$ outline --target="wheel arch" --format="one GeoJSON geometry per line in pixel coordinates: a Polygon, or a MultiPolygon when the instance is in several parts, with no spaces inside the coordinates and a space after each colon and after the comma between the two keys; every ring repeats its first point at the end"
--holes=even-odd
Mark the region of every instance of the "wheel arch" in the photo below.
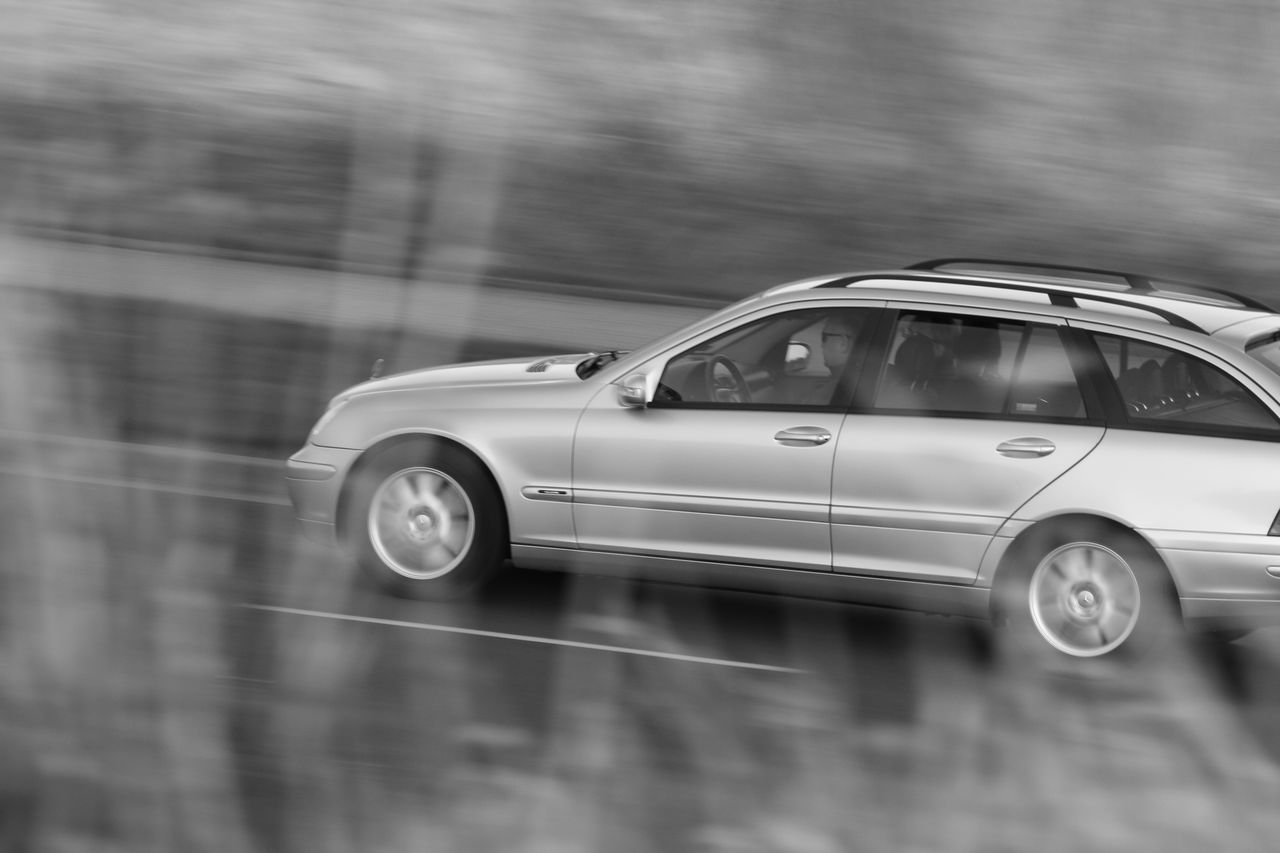
{"type": "Polygon", "coordinates": [[[1155,547],[1140,531],[1112,517],[1084,512],[1070,512],[1040,519],[1018,533],[1002,554],[993,575],[989,603],[991,620],[998,623],[1005,619],[1000,609],[1004,587],[1015,579],[1020,562],[1035,552],[1046,538],[1078,528],[1095,532],[1101,528],[1116,536],[1126,538],[1140,545],[1163,573],[1174,596],[1176,606],[1181,612],[1180,591],[1175,577],[1155,547]]]}
{"type": "MultiPolygon", "coordinates": [[[[504,525],[508,524],[510,512],[504,492],[492,468],[484,458],[471,447],[451,437],[428,432],[409,432],[386,436],[368,447],[357,457],[345,476],[339,495],[335,515],[335,525],[338,542],[343,544],[347,543],[347,522],[350,499],[360,474],[388,452],[394,449],[415,444],[454,449],[473,459],[488,478],[502,506],[504,525]]],[[[510,535],[503,544],[507,558],[510,556],[510,535]]]]}

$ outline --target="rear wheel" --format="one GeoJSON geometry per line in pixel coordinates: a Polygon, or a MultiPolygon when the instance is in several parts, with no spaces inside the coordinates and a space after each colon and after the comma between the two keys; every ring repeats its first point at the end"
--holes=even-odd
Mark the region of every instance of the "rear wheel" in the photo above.
{"type": "Polygon", "coordinates": [[[349,546],[362,569],[382,588],[394,594],[430,598],[451,598],[474,590],[495,573],[505,557],[508,530],[500,494],[481,462],[457,447],[416,441],[382,451],[357,473],[344,526],[349,546]]]}
{"type": "Polygon", "coordinates": [[[1162,563],[1146,543],[1133,534],[1101,523],[1083,522],[1042,532],[1018,547],[997,588],[997,606],[1007,622],[1006,645],[1011,654],[1020,658],[1033,657],[1038,664],[1083,671],[1103,665],[1130,661],[1148,654],[1178,626],[1176,593],[1162,563]]]}

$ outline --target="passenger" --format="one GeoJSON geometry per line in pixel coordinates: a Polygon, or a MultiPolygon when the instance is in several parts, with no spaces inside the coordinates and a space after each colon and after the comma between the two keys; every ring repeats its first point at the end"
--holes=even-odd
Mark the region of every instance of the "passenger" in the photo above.
{"type": "Polygon", "coordinates": [[[954,373],[947,385],[943,400],[943,408],[980,412],[999,412],[1003,406],[1007,383],[997,370],[1002,350],[998,329],[992,326],[971,325],[964,327],[956,338],[953,350],[954,362],[954,373]]]}

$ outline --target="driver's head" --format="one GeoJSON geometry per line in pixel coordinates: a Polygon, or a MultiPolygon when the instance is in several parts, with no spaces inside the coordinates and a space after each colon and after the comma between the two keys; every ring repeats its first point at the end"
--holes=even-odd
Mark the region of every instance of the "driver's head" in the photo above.
{"type": "Polygon", "coordinates": [[[822,349],[824,364],[833,373],[843,369],[851,354],[856,338],[856,329],[847,316],[835,315],[826,319],[822,334],[822,349]]]}

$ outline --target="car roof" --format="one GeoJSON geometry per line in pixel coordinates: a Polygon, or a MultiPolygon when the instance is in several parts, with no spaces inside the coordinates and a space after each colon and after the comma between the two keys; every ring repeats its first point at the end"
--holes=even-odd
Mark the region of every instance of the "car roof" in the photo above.
{"type": "MultiPolygon", "coordinates": [[[[917,298],[931,293],[948,301],[973,299],[988,307],[1005,307],[1015,310],[1036,306],[1043,312],[1115,323],[1117,315],[1141,323],[1143,318],[1158,325],[1170,325],[1198,334],[1235,339],[1225,331],[1245,323],[1252,331],[1267,327],[1266,318],[1280,326],[1280,315],[1258,299],[1220,288],[1115,271],[1011,261],[992,261],[953,258],[922,262],[903,269],[826,275],[783,284],[765,291],[761,296],[776,296],[806,291],[875,290],[878,296],[891,298],[894,291],[917,298]]],[[[1244,343],[1231,340],[1239,348],[1244,343]]]]}
{"type": "MultiPolygon", "coordinates": [[[[899,301],[994,311],[1010,311],[1109,326],[1117,332],[1132,330],[1218,349],[1223,354],[1244,352],[1250,344],[1280,334],[1280,314],[1253,298],[1210,287],[1131,276],[1106,271],[1066,270],[1051,266],[1032,272],[1004,276],[985,269],[947,271],[915,265],[907,268],[827,274],[780,284],[730,304],[631,353],[642,361],[686,339],[765,307],[848,298],[885,302],[899,301]],[[1112,282],[1097,280],[1112,275],[1112,282]]],[[[607,382],[631,368],[625,359],[604,368],[599,375],[607,382]]],[[[1280,384],[1276,384],[1276,399],[1280,401],[1280,384]]],[[[1037,267],[1023,262],[1019,267],[1037,267]]]]}

